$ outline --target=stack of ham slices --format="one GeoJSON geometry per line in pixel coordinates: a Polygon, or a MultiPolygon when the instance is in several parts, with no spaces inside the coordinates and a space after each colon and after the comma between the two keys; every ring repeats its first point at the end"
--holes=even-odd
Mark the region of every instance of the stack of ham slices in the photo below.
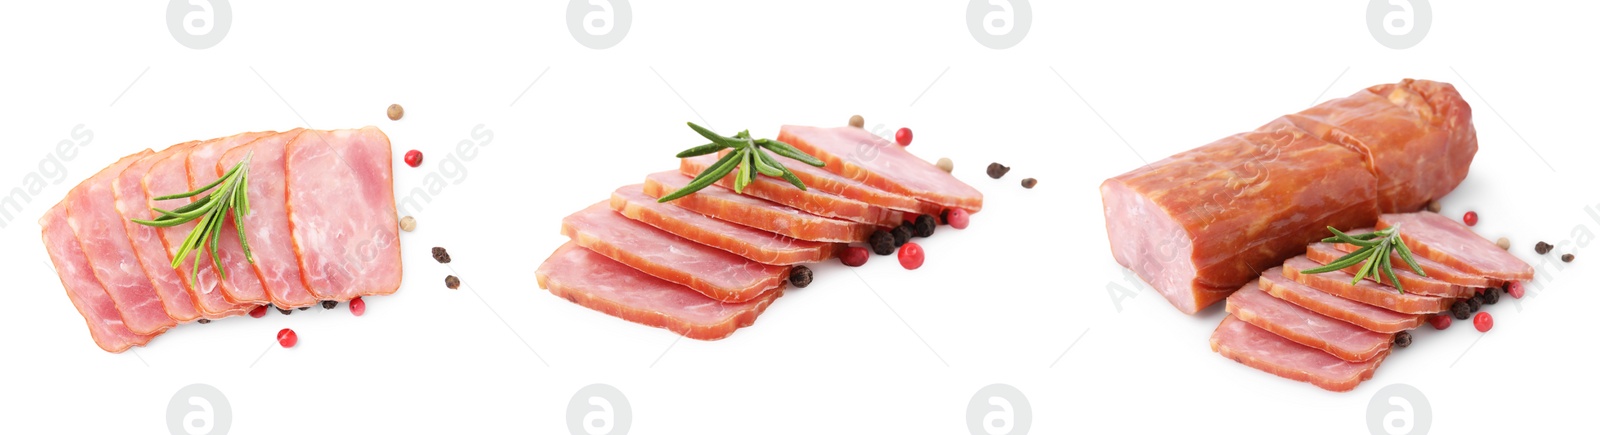
{"type": "Polygon", "coordinates": [[[392,179],[392,156],[388,138],[375,127],[356,130],[258,132],[174,145],[158,152],[146,150],[123,158],[76,186],[40,220],[44,243],[70,299],[87,322],[93,340],[105,351],[118,352],[146,343],[172,326],[202,319],[217,319],[244,313],[267,303],[282,309],[305,307],[324,301],[345,301],[359,296],[389,294],[398,289],[402,271],[392,179]],[[249,211],[242,223],[254,262],[246,258],[233,221],[225,223],[215,251],[223,270],[217,270],[210,251],[201,248],[190,254],[202,258],[196,271],[192,261],[183,261],[174,269],[174,257],[196,222],[163,229],[134,223],[131,219],[154,220],[153,208],[172,210],[205,196],[154,202],[152,198],[191,191],[208,185],[247,157],[249,211]]]}
{"type": "Polygon", "coordinates": [[[827,128],[784,126],[777,138],[827,163],[822,169],[791,160],[782,161],[808,187],[804,191],[779,178],[759,176],[739,194],[731,190],[733,173],[717,184],[664,204],[655,199],[682,188],[718,158],[714,154],[681,160],[679,170],[650,174],[642,184],[620,187],[606,200],[564,218],[561,232],[572,240],[559,248],[536,270],[538,284],[556,295],[583,306],[630,321],[670,330],[689,338],[711,340],[725,338],[741,327],[748,326],[783,292],[792,266],[831,259],[848,243],[865,241],[875,229],[896,226],[919,215],[937,215],[954,207],[977,213],[982,208],[982,194],[901,147],[856,127],[827,128]]]}
{"type": "MultiPolygon", "coordinates": [[[[1357,247],[1345,244],[1316,243],[1307,248],[1307,254],[1289,259],[1283,265],[1263,272],[1257,281],[1244,286],[1226,299],[1227,316],[1211,337],[1211,347],[1216,352],[1254,368],[1333,391],[1349,391],[1371,376],[1389,354],[1396,333],[1419,327],[1428,317],[1447,310],[1456,301],[1474,296],[1481,289],[1534,278],[1534,268],[1455,221],[1430,212],[1381,215],[1378,228],[1399,227],[1401,239],[1412,249],[1425,277],[1396,266],[1396,278],[1405,289],[1402,293],[1375,272],[1356,284],[1351,284],[1359,264],[1349,269],[1318,274],[1300,273],[1332,262],[1357,247]]],[[[1372,232],[1370,228],[1352,230],[1351,235],[1372,232]]],[[[1396,254],[1395,265],[1405,264],[1396,254]]]]}

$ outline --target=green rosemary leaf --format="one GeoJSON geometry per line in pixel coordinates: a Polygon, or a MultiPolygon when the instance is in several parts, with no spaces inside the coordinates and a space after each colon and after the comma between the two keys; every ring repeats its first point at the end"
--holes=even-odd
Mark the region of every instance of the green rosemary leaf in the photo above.
{"type": "Polygon", "coordinates": [[[687,158],[714,153],[731,147],[727,145],[719,143],[710,143],[708,144],[702,145],[687,149],[677,154],[676,157],[681,158],[687,158]]]}

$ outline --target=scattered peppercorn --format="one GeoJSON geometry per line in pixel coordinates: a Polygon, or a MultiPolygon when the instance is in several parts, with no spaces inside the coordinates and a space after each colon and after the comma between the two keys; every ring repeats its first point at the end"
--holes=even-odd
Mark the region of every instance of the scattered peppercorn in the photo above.
{"type": "Polygon", "coordinates": [[[321,306],[325,309],[330,310],[336,308],[338,305],[338,301],[329,300],[327,301],[322,301],[321,306]]]}
{"type": "Polygon", "coordinates": [[[405,216],[400,219],[399,224],[399,228],[403,231],[408,232],[413,232],[416,226],[416,221],[414,217],[410,216],[405,216]]]}
{"type": "Polygon", "coordinates": [[[1429,323],[1437,330],[1443,330],[1448,328],[1453,323],[1451,316],[1442,313],[1434,315],[1429,318],[1429,323]]]}
{"type": "Polygon", "coordinates": [[[1481,295],[1476,295],[1471,298],[1464,299],[1470,311],[1475,313],[1479,311],[1483,304],[1483,300],[1481,295]]]}
{"type": "Polygon", "coordinates": [[[914,270],[919,268],[923,265],[925,258],[925,253],[919,244],[915,243],[906,243],[899,251],[898,257],[899,261],[904,268],[908,270],[914,270]]]}
{"type": "Polygon", "coordinates": [[[297,344],[298,338],[296,333],[292,329],[284,328],[277,333],[277,339],[281,347],[286,348],[292,348],[297,344]]]}
{"type": "Polygon", "coordinates": [[[402,118],[404,114],[404,110],[402,106],[398,104],[391,104],[387,109],[387,115],[389,119],[394,120],[398,120],[402,118]]]}
{"type": "Polygon", "coordinates": [[[1395,335],[1394,340],[1394,345],[1398,347],[1404,348],[1409,346],[1412,342],[1412,335],[1407,331],[1400,331],[1395,335]]]}
{"type": "Polygon", "coordinates": [[[1473,323],[1476,329],[1481,332],[1486,332],[1492,328],[1494,324],[1493,317],[1487,312],[1477,313],[1473,320],[1473,323]]]}
{"type": "Polygon", "coordinates": [[[849,120],[848,125],[851,127],[860,128],[864,128],[864,118],[860,115],[853,115],[849,120]]]}
{"type": "Polygon", "coordinates": [[[989,165],[987,169],[987,174],[994,179],[999,179],[1009,172],[1010,168],[996,162],[989,165]]]}
{"type": "Polygon", "coordinates": [[[857,246],[847,247],[840,255],[840,260],[844,265],[852,267],[858,267],[866,264],[870,256],[866,248],[857,246]]]}
{"type": "Polygon", "coordinates": [[[1471,316],[1472,312],[1467,302],[1463,301],[1456,301],[1450,308],[1452,315],[1459,320],[1466,320],[1471,316]]]}
{"type": "Polygon", "coordinates": [[[913,137],[912,131],[908,128],[900,128],[895,135],[895,139],[896,143],[902,146],[908,146],[911,144],[913,137]]]}
{"type": "Polygon", "coordinates": [[[904,245],[909,242],[914,234],[914,230],[910,226],[903,223],[903,224],[893,229],[890,233],[892,235],[895,247],[899,247],[904,245]]]}
{"type": "Polygon", "coordinates": [[[1519,281],[1511,281],[1506,284],[1506,290],[1509,295],[1516,299],[1521,299],[1525,294],[1525,290],[1523,284],[1519,281]]]}
{"type": "Polygon", "coordinates": [[[1021,186],[1028,189],[1032,189],[1037,184],[1037,180],[1033,178],[1026,178],[1021,181],[1021,186]]]}
{"type": "Polygon", "coordinates": [[[459,288],[460,284],[460,280],[454,275],[446,276],[445,282],[446,286],[450,289],[454,290],[459,288]]]}
{"type": "Polygon", "coordinates": [[[285,315],[289,315],[292,314],[293,310],[283,308],[274,306],[274,308],[278,310],[281,314],[285,315]]]}
{"type": "Polygon", "coordinates": [[[1546,254],[1552,250],[1553,246],[1545,242],[1541,241],[1536,244],[1535,249],[1536,253],[1542,255],[1546,254]]]}
{"type": "Polygon", "coordinates": [[[202,318],[197,320],[197,323],[202,324],[207,324],[211,322],[211,320],[209,319],[202,318]]]}
{"type": "Polygon", "coordinates": [[[1497,246],[1504,250],[1508,250],[1510,246],[1510,242],[1508,238],[1502,237],[1497,240],[1497,246]]]}
{"type": "Polygon", "coordinates": [[[357,297],[352,299],[348,305],[350,310],[353,315],[358,316],[363,316],[365,309],[365,305],[364,301],[361,297],[357,297]]]}
{"type": "Polygon", "coordinates": [[[415,167],[420,166],[423,160],[423,154],[418,150],[409,150],[404,156],[404,161],[408,166],[415,167]]]}
{"type": "Polygon", "coordinates": [[[249,313],[249,315],[254,318],[261,318],[266,315],[267,305],[262,305],[252,309],[249,313]]]}
{"type": "Polygon", "coordinates": [[[878,255],[888,255],[892,254],[897,246],[894,236],[888,231],[879,229],[873,232],[869,237],[868,242],[872,249],[872,252],[878,255]]]}
{"type": "Polygon", "coordinates": [[[1478,214],[1474,211],[1469,211],[1464,214],[1463,218],[1463,222],[1468,226],[1475,226],[1478,222],[1478,214]]]}
{"type": "Polygon", "coordinates": [[[946,222],[952,227],[959,230],[967,228],[970,221],[970,214],[964,209],[955,208],[957,209],[950,209],[946,211],[946,222]]]}
{"type": "Polygon", "coordinates": [[[1561,261],[1569,263],[1573,261],[1575,259],[1575,255],[1570,253],[1569,254],[1565,254],[1561,257],[1561,261]]]}
{"type": "Polygon", "coordinates": [[[311,307],[298,307],[298,310],[303,311],[305,311],[309,309],[311,307]]]}
{"type": "Polygon", "coordinates": [[[948,158],[941,158],[937,161],[936,165],[939,169],[947,173],[953,172],[953,161],[948,158]]]}
{"type": "Polygon", "coordinates": [[[432,256],[437,262],[442,263],[451,263],[451,258],[445,248],[439,247],[433,247],[432,250],[432,256]]]}
{"type": "Polygon", "coordinates": [[[1427,205],[1427,210],[1431,212],[1437,213],[1442,210],[1442,205],[1436,200],[1431,200],[1427,205]]]}
{"type": "Polygon", "coordinates": [[[790,271],[789,281],[792,285],[798,288],[804,288],[810,285],[813,279],[813,272],[807,266],[796,266],[790,271]]]}
{"type": "Polygon", "coordinates": [[[932,216],[922,215],[916,218],[914,225],[914,236],[925,238],[931,236],[936,232],[937,226],[936,220],[932,216]]]}
{"type": "Polygon", "coordinates": [[[1501,290],[1498,288],[1488,288],[1481,294],[1484,304],[1491,305],[1498,303],[1501,295],[1501,290]]]}

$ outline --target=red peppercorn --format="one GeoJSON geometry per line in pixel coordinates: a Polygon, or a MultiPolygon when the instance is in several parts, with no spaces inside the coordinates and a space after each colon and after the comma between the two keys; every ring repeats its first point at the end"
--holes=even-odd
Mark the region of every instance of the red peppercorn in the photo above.
{"type": "Polygon", "coordinates": [[[847,266],[854,267],[858,267],[866,264],[870,256],[867,248],[856,246],[846,248],[840,255],[841,262],[847,266]]]}
{"type": "Polygon", "coordinates": [[[1473,323],[1476,329],[1481,332],[1486,332],[1492,328],[1494,324],[1492,316],[1487,312],[1480,312],[1473,318],[1473,323]]]}
{"type": "Polygon", "coordinates": [[[946,222],[952,227],[956,229],[963,229],[967,228],[970,222],[970,214],[966,210],[957,208],[948,210],[946,214],[946,222]]]}
{"type": "Polygon", "coordinates": [[[1520,281],[1511,281],[1507,286],[1507,291],[1513,298],[1520,299],[1525,295],[1525,289],[1523,285],[1520,281]]]}
{"type": "Polygon", "coordinates": [[[899,249],[898,258],[902,266],[908,270],[915,270],[919,268],[923,265],[925,258],[924,250],[917,244],[913,242],[908,242],[899,249]]]}
{"type": "Polygon", "coordinates": [[[1437,314],[1430,317],[1428,321],[1436,330],[1443,330],[1449,327],[1453,321],[1450,315],[1446,314],[1437,314]]]}
{"type": "Polygon", "coordinates": [[[295,346],[298,340],[297,335],[292,329],[284,328],[277,333],[277,339],[280,345],[285,348],[291,348],[295,346]]]}
{"type": "Polygon", "coordinates": [[[1476,212],[1472,211],[1467,211],[1463,217],[1463,221],[1466,225],[1471,226],[1475,226],[1478,222],[1478,216],[1476,212]]]}
{"type": "Polygon", "coordinates": [[[365,309],[365,304],[363,298],[357,297],[349,301],[349,309],[352,314],[356,316],[363,316],[365,309]]]}
{"type": "Polygon", "coordinates": [[[412,167],[417,167],[421,165],[423,158],[422,153],[418,150],[410,150],[405,155],[404,160],[406,164],[412,167]]]}
{"type": "Polygon", "coordinates": [[[260,318],[266,315],[267,311],[267,305],[262,305],[252,309],[249,313],[249,315],[254,318],[260,318]]]}
{"type": "Polygon", "coordinates": [[[908,146],[911,144],[913,137],[912,131],[908,128],[900,128],[895,135],[895,139],[898,144],[902,146],[908,146]]]}

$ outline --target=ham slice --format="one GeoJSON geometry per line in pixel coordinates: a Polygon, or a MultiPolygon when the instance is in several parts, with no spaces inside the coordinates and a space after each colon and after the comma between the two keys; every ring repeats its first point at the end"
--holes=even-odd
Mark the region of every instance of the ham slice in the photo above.
{"type": "Polygon", "coordinates": [[[980,192],[930,163],[909,153],[907,149],[860,128],[850,127],[823,128],[786,125],[781,128],[778,139],[825,162],[827,170],[878,189],[951,208],[961,208],[976,213],[983,207],[983,197],[980,192]]]}
{"type": "Polygon", "coordinates": [[[389,139],[374,126],[358,130],[308,131],[286,144],[285,172],[289,226],[304,285],[321,300],[347,301],[357,296],[391,294],[399,288],[402,272],[397,215],[392,180],[392,156],[389,139]]]}
{"type": "Polygon", "coordinates": [[[1210,341],[1213,351],[1253,368],[1289,379],[1309,383],[1329,391],[1343,392],[1352,390],[1362,382],[1372,377],[1378,366],[1388,356],[1388,351],[1380,352],[1377,356],[1362,362],[1351,362],[1342,360],[1326,352],[1302,345],[1228,315],[1213,333],[1210,341]]]}
{"type": "Polygon", "coordinates": [[[1354,275],[1340,271],[1335,271],[1318,274],[1304,274],[1299,271],[1321,266],[1303,256],[1287,260],[1282,267],[1284,276],[1300,283],[1344,298],[1398,312],[1413,314],[1431,314],[1445,311],[1453,303],[1453,299],[1407,293],[1403,294],[1396,289],[1368,280],[1362,280],[1355,284],[1351,284],[1354,275]]]}
{"type": "Polygon", "coordinates": [[[1377,218],[1375,178],[1364,169],[1360,156],[1340,146],[1326,142],[1280,119],[1256,130],[1231,136],[1104,181],[1101,190],[1112,253],[1119,263],[1135,272],[1182,312],[1193,314],[1220,300],[1270,267],[1305,250],[1305,245],[1326,236],[1326,226],[1344,228],[1367,225],[1377,218]]]}
{"type": "Polygon", "coordinates": [[[1370,360],[1389,351],[1393,339],[1393,335],[1379,333],[1323,315],[1269,295],[1254,284],[1249,284],[1227,298],[1226,311],[1238,319],[1302,345],[1323,351],[1346,361],[1359,362],[1370,360]]]}
{"type": "Polygon", "coordinates": [[[186,149],[199,142],[191,142],[172,146],[163,151],[147,155],[125,168],[111,184],[115,195],[115,207],[122,220],[122,225],[140,266],[149,278],[168,316],[178,322],[188,322],[199,318],[200,314],[183,280],[172,267],[157,228],[132,222],[131,219],[152,220],[157,216],[148,207],[150,198],[144,190],[141,181],[156,161],[186,149]]]}
{"type": "MultiPolygon", "coordinates": [[[[767,231],[802,240],[847,243],[866,240],[875,228],[871,225],[818,216],[767,201],[740,194],[718,186],[709,186],[704,189],[672,201],[671,204],[722,220],[767,231]]],[[[687,185],[691,179],[674,171],[669,171],[649,175],[643,188],[645,195],[657,198],[675,191],[687,185]]]]}
{"type": "MultiPolygon", "coordinates": [[[[196,249],[186,261],[178,262],[177,274],[184,282],[202,318],[217,319],[248,312],[254,305],[237,303],[228,299],[221,287],[220,278],[209,257],[209,252],[203,249],[196,249]],[[194,261],[198,256],[201,261],[194,261]]],[[[154,162],[141,181],[146,196],[151,199],[147,207],[172,210],[189,203],[191,199],[177,199],[156,201],[152,198],[190,191],[186,167],[188,154],[194,147],[213,142],[228,141],[238,143],[248,142],[243,135],[234,136],[203,141],[183,150],[176,151],[166,157],[154,162]]],[[[171,265],[185,239],[196,225],[196,220],[179,225],[158,229],[166,255],[166,264],[171,265]]]]}
{"type": "MultiPolygon", "coordinates": [[[[1504,282],[1479,275],[1467,273],[1420,255],[1413,255],[1413,260],[1417,262],[1419,267],[1431,278],[1457,285],[1470,288],[1500,287],[1504,282]]],[[[1337,249],[1346,253],[1354,252],[1361,248],[1354,245],[1340,243],[1332,245],[1337,249]]],[[[1373,232],[1377,230],[1371,227],[1349,231],[1348,234],[1360,234],[1373,232]]],[[[1397,253],[1391,256],[1394,265],[1404,264],[1404,260],[1397,253]]]]}
{"type": "MultiPolygon", "coordinates": [[[[903,212],[882,207],[815,189],[802,190],[782,179],[758,174],[749,185],[744,188],[744,194],[801,210],[815,215],[842,219],[885,227],[899,226],[904,220],[903,212]]],[[[714,154],[681,159],[680,172],[692,178],[713,165],[719,159],[714,154]]],[[[718,185],[732,190],[736,171],[718,181],[718,185]]]]}
{"type": "Polygon", "coordinates": [[[124,351],[131,347],[144,345],[155,336],[134,333],[125,325],[120,312],[106,290],[95,276],[68,220],[64,202],[53,207],[41,218],[42,236],[47,251],[70,300],[85,320],[92,338],[99,347],[106,351],[116,353],[124,351]]]}
{"type": "Polygon", "coordinates": [[[1275,297],[1331,318],[1347,322],[1378,333],[1390,334],[1417,328],[1425,322],[1426,315],[1401,313],[1336,296],[1299,283],[1284,276],[1283,269],[1279,267],[1264,272],[1258,282],[1260,288],[1275,297]]]}
{"type": "MultiPolygon", "coordinates": [[[[1449,283],[1434,278],[1417,275],[1400,259],[1396,259],[1392,266],[1396,276],[1406,293],[1453,298],[1470,298],[1476,293],[1475,289],[1449,283]]],[[[1328,264],[1347,254],[1330,243],[1316,243],[1308,247],[1307,256],[1310,260],[1322,265],[1328,264]]],[[[1368,274],[1367,279],[1393,286],[1388,276],[1383,274],[1368,274]]],[[[1363,265],[1359,263],[1342,270],[1354,276],[1363,265]]]]}
{"type": "Polygon", "coordinates": [[[1533,278],[1534,270],[1530,265],[1488,240],[1471,231],[1467,226],[1438,214],[1429,212],[1400,214],[1384,214],[1379,218],[1378,228],[1400,227],[1400,236],[1415,255],[1425,257],[1465,272],[1501,281],[1527,281],[1533,278]]]}
{"type": "MultiPolygon", "coordinates": [[[[258,278],[271,302],[279,308],[294,308],[310,306],[318,303],[301,278],[298,261],[291,242],[286,203],[284,155],[287,143],[305,132],[301,128],[261,138],[226,152],[216,166],[220,175],[250,155],[248,192],[251,208],[245,219],[247,232],[245,236],[251,247],[254,262],[251,266],[252,274],[258,278]]],[[[226,228],[229,234],[236,234],[236,229],[230,221],[226,228]]],[[[225,252],[230,257],[237,257],[241,252],[225,252]]]]}
{"type": "Polygon", "coordinates": [[[612,195],[610,203],[612,209],[631,219],[648,224],[657,228],[704,245],[720,249],[757,262],[775,265],[789,265],[819,262],[832,257],[839,244],[800,240],[716,219],[670,204],[663,204],[644,194],[641,185],[631,185],[617,189],[612,195]]]}
{"type": "Polygon", "coordinates": [[[662,280],[569,242],[554,252],[536,271],[537,283],[556,295],[588,308],[633,322],[666,329],[692,339],[713,340],[725,338],[738,329],[753,324],[758,316],[782,293],[781,289],[769,292],[753,300],[740,303],[724,303],[713,300],[687,287],[662,280]]]}
{"type": "Polygon", "coordinates": [[[945,207],[929,202],[921,201],[911,197],[892,193],[867,185],[853,179],[779,155],[771,155],[787,168],[810,189],[820,191],[902,212],[938,216],[942,213],[945,207]]]}
{"type": "MultiPolygon", "coordinates": [[[[239,303],[262,304],[270,302],[260,281],[244,254],[230,217],[224,224],[226,230],[223,234],[230,237],[219,237],[217,243],[217,252],[222,268],[218,270],[221,277],[221,287],[229,300],[239,303]]],[[[215,170],[223,153],[261,138],[277,134],[272,132],[256,132],[237,135],[235,140],[209,142],[195,146],[187,157],[186,168],[190,190],[197,189],[217,180],[224,174],[215,170]]]]}
{"type": "Polygon", "coordinates": [[[121,314],[124,324],[133,334],[144,335],[157,334],[177,324],[168,314],[150,278],[145,274],[115,207],[116,202],[112,183],[126,167],[153,152],[147,151],[124,157],[83,182],[70,191],[64,203],[68,223],[80,244],[90,269],[121,314]]]}
{"type": "Polygon", "coordinates": [[[735,303],[753,300],[781,287],[789,272],[789,267],[768,265],[752,261],[728,252],[702,245],[623,216],[611,210],[608,201],[596,204],[562,219],[562,232],[580,246],[663,280],[688,287],[718,301],[735,303]]]}

